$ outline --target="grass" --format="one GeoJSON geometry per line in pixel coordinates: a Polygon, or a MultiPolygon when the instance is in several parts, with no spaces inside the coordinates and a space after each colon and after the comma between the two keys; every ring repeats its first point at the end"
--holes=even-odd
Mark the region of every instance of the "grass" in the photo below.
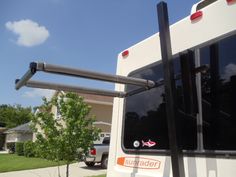
{"type": "MultiPolygon", "coordinates": [[[[19,156],[14,154],[0,154],[0,173],[2,172],[6,172],[23,170],[40,168],[56,166],[58,165],[57,162],[54,162],[43,159],[37,158],[28,158],[23,156],[19,156]]],[[[66,164],[62,162],[61,161],[60,165],[66,164]]]]}

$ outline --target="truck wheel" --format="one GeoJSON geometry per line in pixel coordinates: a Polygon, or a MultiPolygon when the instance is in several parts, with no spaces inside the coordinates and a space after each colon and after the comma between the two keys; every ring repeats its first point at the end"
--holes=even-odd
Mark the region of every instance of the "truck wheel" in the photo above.
{"type": "Polygon", "coordinates": [[[85,162],[85,163],[88,167],[92,167],[96,164],[93,162],[85,162]]]}
{"type": "Polygon", "coordinates": [[[107,169],[108,161],[108,155],[105,155],[102,157],[101,166],[103,169],[107,169]]]}

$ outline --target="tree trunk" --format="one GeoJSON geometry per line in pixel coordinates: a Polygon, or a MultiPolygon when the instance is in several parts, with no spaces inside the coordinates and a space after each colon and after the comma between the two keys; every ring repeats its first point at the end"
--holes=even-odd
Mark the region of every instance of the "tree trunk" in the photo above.
{"type": "Polygon", "coordinates": [[[66,168],[66,177],[69,177],[69,165],[71,164],[67,163],[66,168]]]}
{"type": "Polygon", "coordinates": [[[58,160],[57,164],[58,162],[58,167],[57,165],[58,169],[58,177],[61,177],[60,172],[60,164],[58,160]]]}

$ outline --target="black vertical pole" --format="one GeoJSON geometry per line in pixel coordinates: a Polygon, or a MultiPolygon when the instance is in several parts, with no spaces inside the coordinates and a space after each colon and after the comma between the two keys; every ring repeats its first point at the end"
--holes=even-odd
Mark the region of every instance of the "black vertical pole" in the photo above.
{"type": "Polygon", "coordinates": [[[197,112],[197,95],[196,88],[195,73],[191,72],[195,69],[194,62],[194,52],[190,50],[188,50],[187,53],[184,53],[180,54],[181,73],[182,84],[183,88],[184,104],[184,109],[185,113],[195,116],[197,112]]]}
{"type": "Polygon", "coordinates": [[[210,78],[211,97],[211,114],[210,118],[211,124],[210,130],[211,136],[211,144],[217,145],[217,137],[219,136],[218,130],[220,125],[219,124],[220,104],[219,106],[220,101],[219,94],[220,79],[219,68],[219,48],[218,43],[213,43],[215,44],[210,45],[210,74],[211,80],[210,78]]]}
{"type": "Polygon", "coordinates": [[[183,157],[178,145],[177,134],[176,121],[177,113],[176,104],[175,89],[174,72],[172,60],[172,53],[170,37],[169,24],[167,6],[168,5],[164,2],[160,2],[157,6],[158,17],[159,25],[161,50],[162,58],[164,73],[165,95],[166,95],[166,106],[167,120],[168,128],[169,142],[171,154],[172,169],[173,173],[173,177],[183,177],[185,176],[184,172],[184,168],[183,157]]]}

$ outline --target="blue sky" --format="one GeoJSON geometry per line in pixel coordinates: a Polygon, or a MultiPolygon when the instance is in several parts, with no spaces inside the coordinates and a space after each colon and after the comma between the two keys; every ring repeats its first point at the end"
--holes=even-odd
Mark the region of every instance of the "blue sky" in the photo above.
{"type": "MultiPolygon", "coordinates": [[[[156,8],[156,4],[160,1],[152,0],[23,0],[19,1],[15,0],[1,0],[0,3],[0,56],[1,60],[0,69],[0,104],[20,104],[24,106],[37,106],[42,103],[41,98],[52,93],[47,90],[41,90],[28,88],[24,87],[17,92],[14,88],[14,83],[15,79],[21,77],[27,70],[30,62],[35,61],[42,61],[48,63],[55,64],[113,74],[115,74],[116,70],[117,54],[125,49],[146,38],[152,35],[158,31],[158,26],[156,8]]],[[[70,78],[59,76],[50,75],[42,73],[37,73],[33,79],[54,82],[109,89],[113,89],[113,85],[99,82],[90,81],[82,79],[70,78]]],[[[170,23],[172,24],[189,15],[193,4],[197,2],[196,0],[185,0],[173,1],[169,0],[168,3],[170,23]]]]}

